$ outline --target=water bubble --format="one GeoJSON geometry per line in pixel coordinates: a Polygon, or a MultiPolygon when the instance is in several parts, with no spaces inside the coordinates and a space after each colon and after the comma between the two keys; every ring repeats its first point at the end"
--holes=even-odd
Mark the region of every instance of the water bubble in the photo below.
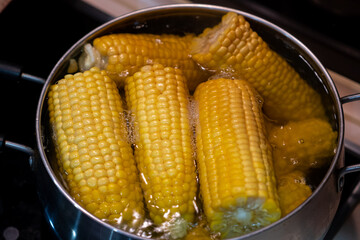
{"type": "Polygon", "coordinates": [[[17,228],[10,226],[11,227],[7,227],[3,232],[3,236],[5,239],[6,240],[14,240],[18,239],[19,235],[19,230],[17,228]]]}

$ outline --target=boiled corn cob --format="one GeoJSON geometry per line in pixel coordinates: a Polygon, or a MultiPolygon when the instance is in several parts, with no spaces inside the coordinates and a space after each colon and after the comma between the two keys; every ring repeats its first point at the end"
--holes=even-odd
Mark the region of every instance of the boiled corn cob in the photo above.
{"type": "Polygon", "coordinates": [[[254,230],[267,225],[279,219],[281,214],[279,206],[272,160],[271,148],[266,139],[262,108],[262,99],[246,81],[220,78],[207,81],[199,85],[195,92],[194,97],[198,107],[198,122],[196,128],[197,161],[199,174],[200,190],[206,215],[212,230],[221,233],[223,237],[234,237],[254,230]]]}
{"type": "MultiPolygon", "coordinates": [[[[132,75],[139,70],[142,66],[155,63],[159,63],[166,66],[177,67],[181,69],[187,80],[188,87],[193,91],[199,82],[206,80],[208,75],[189,57],[189,48],[193,35],[187,35],[183,37],[172,35],[136,34],[129,34],[124,33],[120,34],[113,34],[107,35],[97,38],[93,41],[93,48],[86,46],[84,58],[93,59],[90,61],[90,66],[94,65],[105,66],[110,77],[117,82],[118,86],[122,86],[126,77],[132,75]]],[[[88,68],[89,63],[85,64],[83,59],[81,66],[88,68]]]]}
{"type": "Polygon", "coordinates": [[[206,69],[218,71],[224,71],[245,79],[261,94],[264,99],[264,112],[271,118],[277,120],[294,120],[305,119],[311,117],[324,117],[324,111],[319,94],[312,89],[288,63],[279,55],[270,49],[269,47],[256,32],[252,31],[249,24],[244,17],[232,12],[230,12],[223,16],[221,23],[214,27],[205,29],[198,37],[194,38],[191,48],[192,58],[206,69]]]}
{"type": "Polygon", "coordinates": [[[305,201],[312,193],[311,188],[306,184],[306,180],[304,174],[300,171],[294,171],[283,176],[278,178],[278,190],[280,205],[283,217],[292,211],[305,201]]]}
{"type": "Polygon", "coordinates": [[[185,236],[188,224],[193,221],[195,212],[194,203],[197,189],[197,185],[189,111],[189,95],[185,80],[180,70],[158,64],[143,66],[140,71],[125,80],[125,92],[127,104],[133,120],[134,130],[135,156],[140,173],[145,200],[151,217],[155,224],[165,226],[170,223],[168,230],[173,238],[185,236]]]}
{"type": "Polygon", "coordinates": [[[292,121],[282,126],[275,125],[269,129],[269,141],[273,148],[274,165],[276,170],[276,174],[279,175],[289,172],[295,169],[306,171],[311,168],[318,168],[323,166],[327,163],[330,163],[331,158],[335,153],[337,138],[337,132],[333,130],[329,122],[321,119],[313,118],[295,122],[292,121]]]}
{"type": "Polygon", "coordinates": [[[115,223],[123,223],[130,227],[140,224],[144,215],[143,196],[141,190],[140,183],[131,146],[128,140],[121,99],[115,84],[105,73],[97,68],[93,68],[88,71],[66,76],[51,87],[48,96],[48,105],[50,121],[54,134],[54,140],[58,157],[58,162],[70,193],[80,205],[97,217],[115,223]]]}

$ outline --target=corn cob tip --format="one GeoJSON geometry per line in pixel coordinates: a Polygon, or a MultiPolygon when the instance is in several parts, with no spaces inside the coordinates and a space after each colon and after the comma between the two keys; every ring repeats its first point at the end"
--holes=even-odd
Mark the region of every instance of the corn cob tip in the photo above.
{"type": "Polygon", "coordinates": [[[312,193],[312,191],[306,180],[305,175],[302,171],[294,171],[289,173],[278,178],[278,191],[282,216],[285,216],[291,212],[303,203],[312,193]]]}
{"type": "Polygon", "coordinates": [[[104,65],[106,65],[104,58],[102,58],[99,51],[90,44],[88,43],[89,44],[85,44],[83,48],[83,52],[79,58],[78,63],[81,72],[91,69],[93,67],[103,68],[104,65]]]}
{"type": "Polygon", "coordinates": [[[175,220],[175,222],[171,225],[170,229],[170,233],[171,237],[175,239],[179,238],[183,238],[187,233],[189,226],[188,222],[184,219],[183,218],[179,218],[175,220]]]}
{"type": "MultiPolygon", "coordinates": [[[[271,199],[266,200],[262,199],[256,199],[252,197],[249,197],[246,204],[245,204],[240,207],[236,207],[219,214],[211,219],[210,228],[215,232],[220,232],[222,237],[227,238],[237,237],[253,231],[257,230],[274,222],[281,218],[281,212],[277,202],[271,199]]],[[[238,198],[238,202],[245,202],[246,200],[238,198]]]]}
{"type": "Polygon", "coordinates": [[[296,169],[298,170],[307,171],[312,168],[320,168],[330,163],[331,158],[334,156],[338,137],[337,131],[334,131],[330,123],[320,118],[311,118],[299,121],[290,121],[284,125],[274,125],[269,127],[269,141],[273,148],[274,165],[276,170],[276,175],[282,175],[296,169]]]}
{"type": "Polygon", "coordinates": [[[214,71],[220,69],[229,69],[231,66],[225,63],[226,58],[220,55],[225,55],[225,48],[221,49],[219,45],[223,39],[227,39],[227,33],[230,31],[235,31],[239,21],[245,22],[244,17],[233,12],[229,12],[222,17],[222,21],[217,25],[211,28],[207,28],[198,36],[193,39],[190,46],[190,54],[193,59],[202,67],[206,69],[214,71]],[[218,50],[219,55],[215,57],[214,53],[218,50]]]}
{"type": "Polygon", "coordinates": [[[189,224],[184,218],[178,217],[180,218],[175,218],[174,221],[170,222],[169,228],[170,236],[173,239],[177,239],[185,237],[189,228],[189,224]]]}
{"type": "Polygon", "coordinates": [[[171,220],[163,221],[161,224],[155,225],[154,232],[161,233],[162,233],[162,238],[174,240],[177,239],[182,239],[187,235],[190,228],[190,223],[182,217],[181,217],[179,213],[175,213],[170,219],[171,220]]]}
{"type": "Polygon", "coordinates": [[[191,227],[191,228],[188,232],[184,240],[208,240],[217,239],[220,237],[219,234],[211,233],[210,229],[209,229],[207,221],[205,219],[200,219],[195,226],[191,227]]]}

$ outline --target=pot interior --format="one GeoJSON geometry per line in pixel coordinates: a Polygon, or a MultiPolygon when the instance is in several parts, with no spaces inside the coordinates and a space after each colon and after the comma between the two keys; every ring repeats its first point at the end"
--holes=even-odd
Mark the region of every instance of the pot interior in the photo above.
{"type": "MultiPolygon", "coordinates": [[[[53,180],[58,182],[65,189],[67,189],[65,184],[58,169],[55,151],[52,143],[51,132],[47,109],[47,94],[49,86],[59,80],[65,75],[70,59],[73,58],[77,59],[81,53],[83,45],[87,43],[91,43],[93,39],[99,36],[111,33],[147,33],[162,34],[164,33],[182,35],[189,33],[199,34],[207,27],[211,27],[219,23],[223,15],[232,9],[205,5],[179,5],[168,7],[156,7],[149,10],[142,10],[122,16],[101,26],[79,40],[59,61],[49,76],[41,96],[38,111],[38,140],[40,152],[43,157],[43,163],[47,168],[50,175],[55,176],[53,180]]],[[[312,87],[320,93],[329,120],[334,130],[338,131],[338,153],[343,138],[342,113],[341,107],[336,89],[331,79],[323,67],[310,51],[297,40],[287,33],[274,25],[252,15],[237,10],[237,13],[242,14],[250,23],[252,29],[258,33],[269,45],[274,50],[286,59],[312,87]]],[[[322,169],[319,169],[308,179],[310,184],[318,187],[334,166],[337,156],[335,156],[332,162],[322,169]]]]}

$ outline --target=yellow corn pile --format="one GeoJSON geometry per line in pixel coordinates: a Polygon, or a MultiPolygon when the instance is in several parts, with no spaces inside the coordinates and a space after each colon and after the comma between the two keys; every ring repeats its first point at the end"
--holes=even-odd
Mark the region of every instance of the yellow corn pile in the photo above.
{"type": "Polygon", "coordinates": [[[334,155],[337,142],[337,132],[333,130],[329,122],[321,119],[312,118],[300,121],[292,121],[282,126],[277,126],[277,125],[270,127],[269,134],[269,141],[273,148],[274,164],[277,175],[289,172],[295,169],[299,170],[306,171],[310,168],[319,168],[328,163],[330,158],[334,155]]]}
{"type": "Polygon", "coordinates": [[[200,190],[206,215],[212,230],[221,233],[223,237],[231,237],[246,233],[267,225],[279,219],[281,214],[279,206],[272,160],[271,148],[267,141],[262,111],[262,99],[246,81],[219,78],[215,80],[210,80],[199,85],[195,92],[194,97],[198,105],[198,121],[196,129],[196,137],[200,190]]]}
{"type": "Polygon", "coordinates": [[[324,117],[324,111],[319,94],[312,89],[288,63],[279,55],[270,49],[269,47],[256,32],[252,31],[249,24],[243,16],[230,12],[223,16],[221,23],[212,28],[207,28],[198,37],[194,38],[191,49],[192,58],[202,66],[208,70],[233,72],[233,74],[246,80],[261,94],[264,99],[264,110],[268,117],[278,120],[294,120],[305,119],[311,117],[324,117]]]}
{"type": "MultiPolygon", "coordinates": [[[[171,239],[212,239],[237,237],[273,223],[293,210],[311,195],[311,188],[306,185],[306,172],[311,168],[323,167],[333,155],[337,142],[337,133],[326,120],[325,113],[320,97],[281,56],[271,50],[258,34],[253,31],[245,18],[234,13],[227,13],[216,27],[206,29],[198,36],[188,35],[184,36],[124,33],[101,36],[84,47],[84,52],[78,61],[82,72],[66,76],[51,87],[48,96],[48,108],[59,167],[71,194],[77,202],[96,217],[137,230],[147,236],[171,239]],[[122,102],[119,90],[125,95],[126,101],[122,102]],[[189,93],[194,91],[193,102],[189,93]],[[125,115],[123,105],[127,107],[125,115]]],[[[77,64],[69,66],[69,71],[77,71],[77,64]]]]}
{"type": "Polygon", "coordinates": [[[71,194],[80,205],[100,219],[106,219],[112,222],[133,224],[138,224],[144,215],[143,196],[141,190],[140,183],[131,147],[127,139],[126,125],[123,115],[122,102],[115,84],[105,73],[97,68],[93,68],[88,71],[71,75],[67,75],[56,84],[51,86],[48,96],[50,122],[54,132],[54,140],[58,157],[58,162],[71,194]]]}
{"type": "Polygon", "coordinates": [[[134,126],[135,157],[139,170],[146,203],[152,220],[157,224],[161,224],[165,222],[174,222],[170,228],[171,236],[185,236],[187,225],[194,220],[195,213],[194,202],[196,197],[197,185],[192,142],[192,133],[190,124],[189,105],[189,95],[185,79],[180,70],[170,67],[165,67],[159,64],[142,67],[140,71],[125,80],[125,91],[128,108],[131,114],[134,126]]]}
{"type": "MultiPolygon", "coordinates": [[[[189,57],[189,48],[193,35],[187,35],[183,37],[174,35],[134,34],[122,33],[124,34],[111,34],[96,38],[93,42],[93,48],[90,52],[85,50],[86,56],[95,55],[95,59],[93,65],[104,65],[110,77],[117,82],[117,86],[123,86],[124,79],[140,70],[141,66],[158,63],[165,66],[174,67],[181,69],[184,75],[187,80],[187,84],[190,90],[194,90],[197,85],[202,81],[206,80],[208,76],[206,72],[201,70],[193,60],[189,57]]],[[[89,64],[82,64],[83,66],[89,64]]]]}

